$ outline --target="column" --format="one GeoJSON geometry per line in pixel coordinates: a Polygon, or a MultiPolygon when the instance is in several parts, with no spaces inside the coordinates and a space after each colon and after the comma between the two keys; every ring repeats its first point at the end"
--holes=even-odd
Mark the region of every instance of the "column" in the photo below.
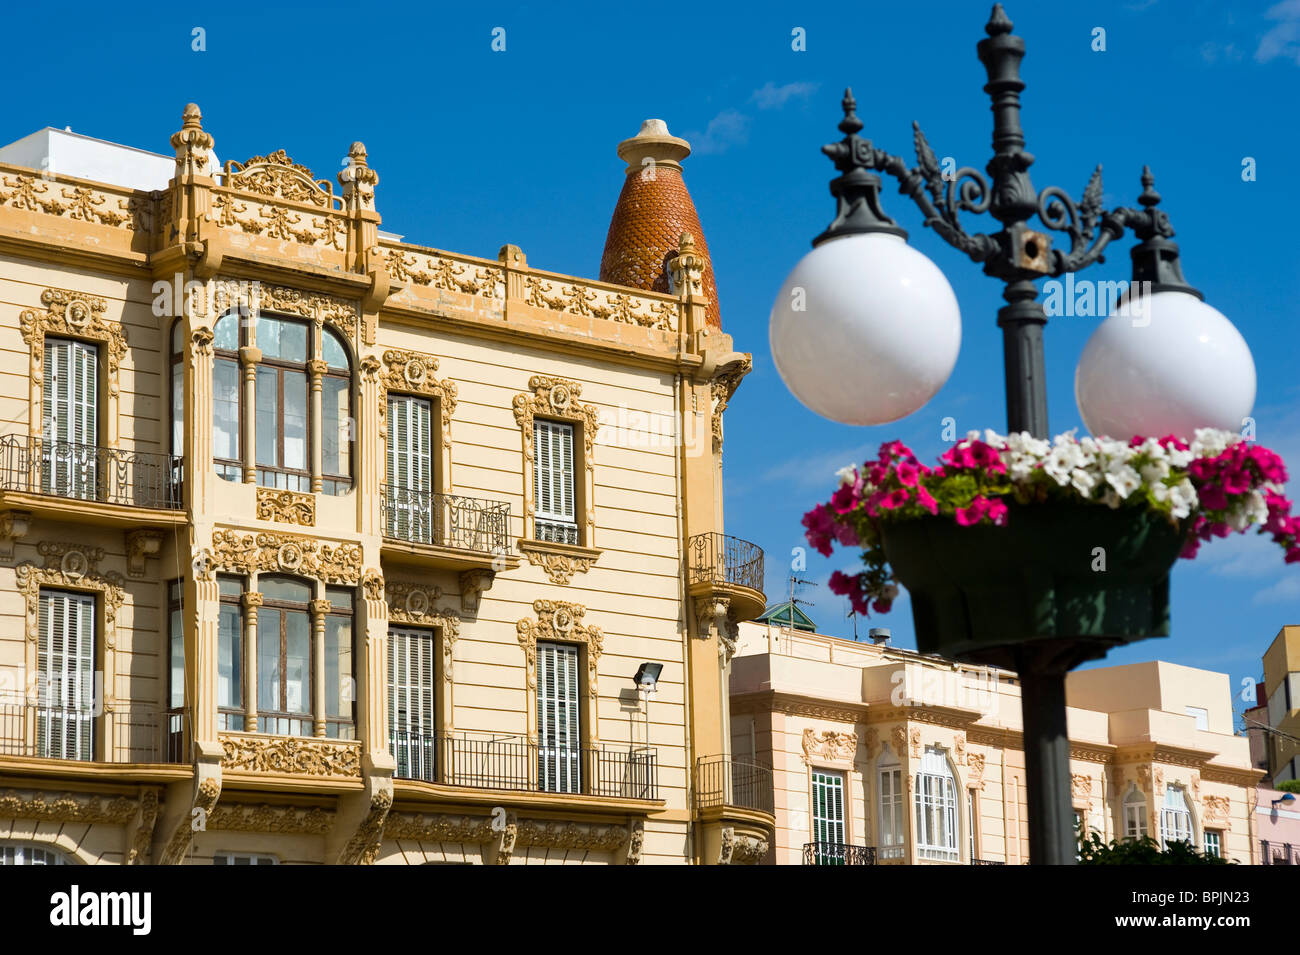
{"type": "Polygon", "coordinates": [[[311,397],[311,491],[319,494],[323,487],[322,473],[323,469],[323,377],[327,368],[326,362],[320,359],[314,359],[308,363],[311,397]]]}
{"type": "Polygon", "coordinates": [[[309,607],[311,616],[313,637],[312,648],[313,660],[312,664],[313,676],[312,682],[313,702],[313,736],[325,738],[326,734],[325,657],[325,618],[330,609],[330,602],[324,598],[310,601],[309,607]]]}
{"type": "MultiPolygon", "coordinates": [[[[242,603],[244,614],[244,732],[257,732],[257,653],[258,609],[263,603],[263,594],[250,591],[242,594],[242,603]]],[[[256,586],[255,579],[251,586],[256,586]]]]}
{"type": "Polygon", "coordinates": [[[243,483],[254,483],[256,479],[256,450],[255,439],[256,395],[255,391],[257,366],[263,356],[261,350],[253,346],[245,346],[240,348],[239,352],[243,374],[243,409],[242,420],[243,462],[243,483]]]}

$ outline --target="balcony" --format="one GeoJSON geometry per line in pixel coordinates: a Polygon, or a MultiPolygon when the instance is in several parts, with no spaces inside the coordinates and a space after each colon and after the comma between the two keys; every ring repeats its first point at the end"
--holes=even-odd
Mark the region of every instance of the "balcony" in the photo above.
{"type": "Polygon", "coordinates": [[[188,753],[184,747],[185,711],[178,709],[161,711],[156,707],[135,704],[97,714],[88,706],[58,706],[35,703],[0,704],[0,755],[93,763],[138,764],[188,762],[188,753]]]}
{"type": "Polygon", "coordinates": [[[384,556],[408,562],[464,570],[476,568],[506,569],[518,565],[519,558],[509,554],[509,503],[415,490],[385,483],[381,487],[381,515],[384,538],[384,556]],[[505,567],[493,567],[494,562],[504,562],[505,567]]]}
{"type": "Polygon", "coordinates": [[[766,604],[764,589],[764,554],[761,548],[751,542],[714,532],[691,536],[688,545],[688,589],[692,597],[725,597],[730,599],[731,613],[736,621],[753,619],[762,613],[766,604]]]}
{"type": "Polygon", "coordinates": [[[148,519],[177,523],[183,521],[182,458],[173,455],[133,451],[69,442],[57,442],[15,435],[0,436],[0,488],[6,505],[48,514],[68,513],[68,502],[85,502],[72,507],[78,517],[93,523],[139,526],[142,509],[158,512],[148,519]]]}
{"type": "Polygon", "coordinates": [[[571,794],[623,799],[658,800],[656,749],[650,748],[621,748],[608,746],[570,749],[549,747],[517,739],[471,739],[459,736],[394,732],[390,734],[390,750],[397,763],[395,778],[421,781],[454,787],[510,792],[571,794]]]}
{"type": "Polygon", "coordinates": [[[1267,840],[1261,840],[1261,865],[1293,865],[1300,864],[1300,849],[1296,849],[1289,843],[1271,842],[1267,840]]]}
{"type": "Polygon", "coordinates": [[[874,847],[826,842],[810,842],[803,845],[803,865],[876,865],[876,851],[874,847]]]}
{"type": "Polygon", "coordinates": [[[754,811],[770,816],[774,815],[772,779],[772,769],[757,764],[717,756],[698,758],[696,770],[696,802],[700,810],[723,807],[732,807],[754,811]]]}

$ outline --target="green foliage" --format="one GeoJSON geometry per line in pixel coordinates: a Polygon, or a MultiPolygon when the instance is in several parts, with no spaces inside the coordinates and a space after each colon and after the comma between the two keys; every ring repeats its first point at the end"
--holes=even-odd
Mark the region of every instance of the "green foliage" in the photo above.
{"type": "Polygon", "coordinates": [[[1300,795],[1300,780],[1287,780],[1279,784],[1276,788],[1280,791],[1300,795]]]}
{"type": "Polygon", "coordinates": [[[1158,842],[1148,835],[1138,839],[1113,840],[1107,843],[1095,829],[1080,839],[1079,865],[1227,865],[1227,860],[1200,852],[1188,842],[1174,842],[1162,850],[1158,842]]]}

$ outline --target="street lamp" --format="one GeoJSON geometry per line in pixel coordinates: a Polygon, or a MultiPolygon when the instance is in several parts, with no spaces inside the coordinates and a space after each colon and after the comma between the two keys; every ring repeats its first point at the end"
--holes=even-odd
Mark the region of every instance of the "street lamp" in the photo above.
{"type": "MultiPolygon", "coordinates": [[[[913,126],[916,167],[864,140],[851,90],[843,98],[842,141],[821,147],[840,173],[829,185],[838,207],[835,218],[785,281],[771,312],[770,339],[775,363],[788,388],[811,410],[843,424],[877,424],[898,419],[922,407],[947,382],[960,344],[960,317],[950,285],[933,262],[906,245],[906,234],[881,207],[879,171],[891,175],[939,235],[1005,284],[997,321],[1003,332],[1008,431],[1049,438],[1042,331],[1048,319],[1035,282],[1072,273],[1102,261],[1108,246],[1130,228],[1139,241],[1132,250],[1132,281],[1122,301],[1087,343],[1076,377],[1076,396],[1084,421],[1093,432],[1118,438],[1190,434],[1198,427],[1238,428],[1254,402],[1256,369],[1238,330],[1184,280],[1174,233],[1146,168],[1138,208],[1102,209],[1103,181],[1098,166],[1077,203],[1061,187],[1034,188],[1020,120],[1020,63],[1026,48],[998,3],[977,46],[994,115],[992,156],[984,174],[968,166],[946,173],[917,124],[913,126]],[[962,225],[962,214],[989,214],[1002,225],[994,234],[969,234],[962,225]],[[1052,232],[1065,236],[1063,248],[1053,248],[1052,232]]],[[[1064,677],[1078,663],[1103,656],[1114,640],[1069,636],[1002,648],[1021,676],[1032,862],[1073,865],[1076,856],[1070,796],[1064,677]]]]}

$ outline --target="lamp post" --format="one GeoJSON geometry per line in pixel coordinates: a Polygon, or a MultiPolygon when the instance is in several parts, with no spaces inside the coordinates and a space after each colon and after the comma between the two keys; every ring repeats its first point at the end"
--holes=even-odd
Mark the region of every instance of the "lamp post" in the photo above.
{"type": "MultiPolygon", "coordinates": [[[[1020,64],[1026,48],[998,3],[977,46],[993,111],[993,154],[982,173],[968,166],[945,172],[918,125],[914,124],[915,167],[865,140],[851,90],[843,98],[842,140],[822,147],[840,174],[829,186],[837,204],[836,217],[789,276],[772,310],[770,338],[774,360],[786,385],[808,408],[839,422],[866,425],[896,420],[919,409],[943,387],[955,364],[962,334],[956,300],[940,269],[906,244],[907,233],[882,209],[880,173],[888,173],[921,211],[924,223],[1005,285],[996,324],[1002,329],[1008,430],[1049,438],[1042,330],[1048,319],[1036,281],[1066,275],[1103,261],[1107,248],[1129,228],[1139,240],[1132,250],[1132,280],[1119,308],[1093,333],[1076,372],[1076,399],[1089,430],[1116,438],[1173,433],[1188,434],[1196,427],[1238,428],[1254,402],[1255,368],[1242,336],[1185,281],[1172,228],[1146,168],[1137,208],[1102,209],[1102,170],[1097,166],[1077,203],[1061,187],[1034,188],[1020,120],[1020,64]],[[986,213],[1001,225],[996,232],[971,234],[962,226],[961,215],[986,213]],[[1054,248],[1052,233],[1064,236],[1063,248],[1054,248]]],[[[1067,865],[1076,862],[1065,699],[1065,673],[1086,660],[1100,658],[1118,641],[1064,637],[1005,648],[1021,678],[1031,862],[1067,865]]]]}

